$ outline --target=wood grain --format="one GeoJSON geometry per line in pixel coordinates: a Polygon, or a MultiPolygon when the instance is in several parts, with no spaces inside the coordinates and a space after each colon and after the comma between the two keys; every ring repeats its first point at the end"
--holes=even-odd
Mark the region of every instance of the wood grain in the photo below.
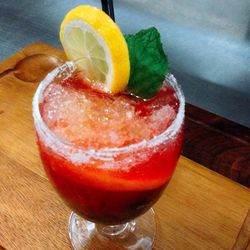
{"type": "MultiPolygon", "coordinates": [[[[67,224],[70,211],[60,199],[52,187],[43,171],[35,142],[33,123],[31,115],[31,100],[37,85],[16,79],[11,73],[0,79],[0,204],[0,248],[9,250],[20,249],[58,249],[62,250],[70,249],[67,230],[67,224]]],[[[160,200],[154,207],[158,218],[158,232],[155,250],[177,249],[231,249],[245,218],[250,205],[250,195],[248,189],[184,157],[181,157],[173,178],[160,200]]],[[[20,58],[33,53],[49,53],[64,57],[60,51],[45,44],[38,43],[30,46],[11,58],[0,64],[0,72],[14,65],[20,58]]],[[[116,249],[110,242],[109,247],[102,247],[101,249],[116,249]]],[[[97,249],[90,246],[86,249],[97,249]]]]}
{"type": "Polygon", "coordinates": [[[232,250],[244,250],[248,248],[249,247],[250,249],[250,208],[249,210],[242,226],[238,235],[235,243],[232,250]]]}
{"type": "Polygon", "coordinates": [[[201,109],[187,103],[186,108],[185,131],[184,136],[185,134],[183,149],[183,155],[203,165],[248,187],[250,187],[250,129],[228,120],[224,118],[201,109]]]}

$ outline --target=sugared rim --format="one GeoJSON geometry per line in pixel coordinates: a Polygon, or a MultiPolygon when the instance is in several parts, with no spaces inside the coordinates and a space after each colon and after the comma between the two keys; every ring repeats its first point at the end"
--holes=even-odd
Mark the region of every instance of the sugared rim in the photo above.
{"type": "Polygon", "coordinates": [[[107,157],[109,158],[119,154],[127,153],[132,152],[140,148],[150,147],[154,147],[160,144],[164,141],[172,139],[177,133],[181,127],[184,119],[185,107],[185,99],[181,88],[178,84],[174,76],[170,74],[168,74],[165,81],[169,83],[174,89],[179,100],[179,108],[176,116],[172,123],[165,131],[149,140],[148,141],[144,140],[140,142],[126,146],[117,148],[86,149],[84,149],[60,137],[47,127],[40,114],[39,105],[42,99],[42,94],[47,86],[57,77],[61,77],[61,79],[65,79],[72,75],[72,74],[76,69],[76,65],[70,61],[58,67],[48,74],[45,78],[39,85],[34,96],[33,101],[33,116],[36,129],[38,133],[49,147],[50,147],[55,151],[60,154],[71,159],[75,159],[77,150],[77,163],[83,163],[87,160],[85,159],[91,157],[100,158],[107,157]],[[65,147],[63,149],[59,147],[65,147]]]}

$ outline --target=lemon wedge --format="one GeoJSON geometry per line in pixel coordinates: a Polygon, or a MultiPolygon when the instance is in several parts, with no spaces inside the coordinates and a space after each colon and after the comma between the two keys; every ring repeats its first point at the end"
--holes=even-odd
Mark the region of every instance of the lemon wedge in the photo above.
{"type": "Polygon", "coordinates": [[[66,14],[60,28],[60,39],[65,52],[69,60],[73,60],[88,80],[101,86],[104,91],[115,94],[124,90],[128,84],[130,72],[129,52],[126,42],[119,28],[109,16],[101,10],[92,6],[87,6],[79,6],[73,9],[66,14]]]}

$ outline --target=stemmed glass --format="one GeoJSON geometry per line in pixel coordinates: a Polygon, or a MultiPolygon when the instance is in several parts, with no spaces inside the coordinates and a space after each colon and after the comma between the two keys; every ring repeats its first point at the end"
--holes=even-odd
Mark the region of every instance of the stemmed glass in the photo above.
{"type": "Polygon", "coordinates": [[[170,180],[180,155],[183,131],[184,109],[185,102],[183,94],[173,75],[168,75],[164,83],[172,87],[178,100],[178,108],[176,116],[169,127],[162,133],[148,141],[144,141],[120,148],[107,148],[87,150],[61,138],[47,127],[40,112],[40,106],[46,87],[54,81],[58,82],[71,76],[77,68],[73,62],[68,62],[54,70],[40,83],[33,100],[33,114],[39,150],[44,168],[56,190],[66,203],[73,211],[70,216],[69,223],[69,235],[73,249],[149,249],[153,247],[156,231],[155,215],[151,207],[159,198],[170,180]]]}

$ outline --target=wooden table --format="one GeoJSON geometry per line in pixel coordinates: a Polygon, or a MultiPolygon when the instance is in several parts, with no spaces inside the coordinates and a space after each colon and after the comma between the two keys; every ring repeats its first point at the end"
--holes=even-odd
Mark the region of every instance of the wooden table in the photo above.
{"type": "MultiPolygon", "coordinates": [[[[70,211],[59,198],[49,182],[43,170],[36,146],[31,111],[31,100],[38,83],[25,82],[16,78],[13,73],[9,73],[0,79],[0,248],[9,250],[14,249],[70,249],[67,231],[68,218],[70,211]]],[[[250,206],[250,194],[248,189],[182,156],[179,161],[177,169],[171,182],[158,203],[154,207],[159,219],[158,237],[154,249],[181,249],[210,249],[214,250],[225,249],[231,249],[250,206]]],[[[0,72],[13,67],[18,61],[28,55],[40,53],[53,54],[63,58],[62,52],[43,43],[35,43],[0,64],[0,72]]]]}

